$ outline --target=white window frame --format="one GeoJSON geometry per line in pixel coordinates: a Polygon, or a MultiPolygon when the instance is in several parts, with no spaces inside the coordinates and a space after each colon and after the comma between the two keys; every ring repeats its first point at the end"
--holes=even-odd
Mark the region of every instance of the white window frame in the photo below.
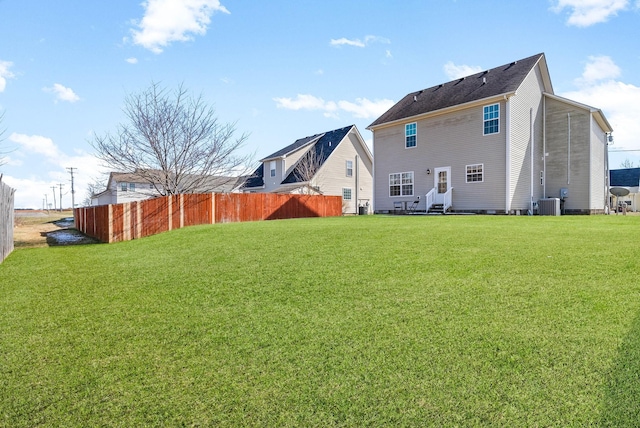
{"type": "Polygon", "coordinates": [[[411,149],[417,147],[417,122],[413,122],[411,123],[405,124],[405,149],[411,149]],[[413,137],[413,145],[409,145],[409,137],[413,137]],[[410,134],[408,133],[410,129],[414,132],[410,134]]]}
{"type": "Polygon", "coordinates": [[[346,177],[352,177],[353,175],[353,161],[351,160],[346,160],[346,165],[345,163],[346,171],[346,177]]]}
{"type": "Polygon", "coordinates": [[[484,183],[484,177],[485,173],[484,168],[484,163],[478,163],[476,164],[472,164],[466,165],[465,170],[465,183],[484,183]],[[481,180],[473,179],[469,179],[479,175],[480,175],[481,180]],[[470,172],[470,168],[472,169],[470,172]]]}
{"type": "Polygon", "coordinates": [[[276,161],[270,161],[269,165],[270,167],[270,177],[276,177],[276,161]]]}
{"type": "Polygon", "coordinates": [[[389,174],[389,197],[408,197],[414,195],[415,185],[415,176],[413,171],[407,171],[405,172],[393,173],[389,174]],[[392,195],[391,188],[393,186],[399,186],[399,191],[400,191],[398,195],[392,195]],[[411,193],[404,193],[405,187],[411,185],[411,193]],[[394,184],[392,184],[392,176],[396,176],[398,183],[396,184],[394,179],[394,184]],[[410,178],[411,182],[409,183],[405,183],[404,180],[408,179],[410,178]]]}
{"type": "Polygon", "coordinates": [[[345,200],[352,200],[352,196],[353,192],[352,193],[352,188],[342,188],[342,199],[345,200]],[[348,197],[345,197],[346,193],[348,193],[348,197]]]}
{"type": "Polygon", "coordinates": [[[483,135],[492,135],[500,133],[500,103],[496,103],[484,106],[483,107],[483,135]],[[487,122],[497,121],[497,130],[494,132],[487,132],[487,122]],[[488,112],[487,109],[489,109],[497,106],[497,116],[494,117],[493,114],[495,112],[488,112]],[[489,116],[487,119],[487,114],[489,116]]]}
{"type": "Polygon", "coordinates": [[[136,188],[135,183],[129,183],[129,191],[131,192],[135,192],[136,188]]]}
{"type": "Polygon", "coordinates": [[[128,189],[128,183],[122,182],[124,183],[120,183],[120,189],[122,192],[126,192],[128,189]]]}

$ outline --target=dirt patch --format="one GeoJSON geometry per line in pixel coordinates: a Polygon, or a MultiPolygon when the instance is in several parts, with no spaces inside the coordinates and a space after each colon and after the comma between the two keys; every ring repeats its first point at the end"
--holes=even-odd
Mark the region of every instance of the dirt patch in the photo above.
{"type": "Polygon", "coordinates": [[[14,248],[33,248],[51,246],[89,244],[98,243],[95,239],[89,237],[81,233],[74,228],[73,217],[72,211],[52,212],[32,210],[25,211],[15,211],[14,244],[14,248]]]}

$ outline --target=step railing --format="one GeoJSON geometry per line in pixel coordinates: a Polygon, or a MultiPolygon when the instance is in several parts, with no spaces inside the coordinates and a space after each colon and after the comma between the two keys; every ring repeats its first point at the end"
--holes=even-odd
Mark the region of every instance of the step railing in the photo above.
{"type": "Polygon", "coordinates": [[[443,212],[447,212],[447,211],[452,205],[452,195],[453,187],[450,187],[444,195],[443,204],[443,212]]]}
{"type": "Polygon", "coordinates": [[[429,212],[430,208],[434,205],[435,201],[436,189],[434,186],[426,195],[426,212],[429,212]]]}

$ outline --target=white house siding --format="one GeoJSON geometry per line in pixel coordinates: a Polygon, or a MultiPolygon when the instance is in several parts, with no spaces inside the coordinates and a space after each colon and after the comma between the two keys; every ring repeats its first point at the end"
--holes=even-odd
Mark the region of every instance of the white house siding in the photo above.
{"type": "Polygon", "coordinates": [[[343,214],[354,214],[358,212],[358,200],[363,202],[372,200],[373,172],[373,166],[370,157],[358,140],[357,136],[352,131],[347,134],[322,167],[314,179],[313,184],[319,187],[324,195],[342,196],[342,188],[351,188],[352,198],[350,202],[345,201],[343,208],[343,214]],[[353,174],[350,178],[346,176],[346,160],[353,160],[353,174]],[[356,174],[358,174],[358,185],[356,188],[356,174]],[[359,161],[356,167],[356,156],[359,161]]]}
{"type": "Polygon", "coordinates": [[[531,206],[531,196],[533,192],[533,201],[536,201],[542,197],[542,188],[540,181],[539,173],[542,169],[542,138],[543,122],[542,93],[544,86],[539,66],[536,66],[526,78],[518,89],[517,94],[510,99],[511,107],[510,123],[511,127],[510,143],[510,171],[509,194],[511,210],[528,210],[531,206]],[[533,109],[533,136],[534,162],[533,173],[531,167],[531,151],[532,147],[531,122],[531,109],[533,109]],[[533,189],[532,186],[532,172],[533,174],[533,189]]]}
{"type": "Polygon", "coordinates": [[[588,212],[591,206],[590,201],[589,184],[592,172],[590,163],[591,145],[589,139],[591,135],[590,118],[590,112],[552,98],[546,97],[546,146],[548,154],[546,164],[546,185],[547,197],[559,197],[561,188],[568,188],[569,196],[565,203],[565,211],[588,212]],[[570,145],[569,142],[569,123],[570,125],[570,145]]]}
{"type": "Polygon", "coordinates": [[[606,157],[605,153],[607,149],[606,135],[595,119],[591,119],[591,137],[590,158],[591,162],[590,177],[590,210],[597,212],[602,212],[607,203],[606,177],[608,173],[606,170],[606,157]]]}
{"type": "Polygon", "coordinates": [[[453,211],[500,211],[505,209],[505,142],[506,128],[504,100],[494,100],[461,110],[440,114],[436,114],[417,121],[417,147],[405,149],[405,124],[415,122],[411,120],[374,130],[374,160],[375,168],[374,205],[376,212],[393,211],[395,201],[404,201],[411,202],[420,196],[419,210],[425,210],[425,194],[434,187],[435,167],[451,167],[451,185],[453,189],[453,211]],[[414,196],[389,197],[389,174],[414,171],[414,196]],[[496,103],[500,103],[500,130],[499,134],[483,135],[483,106],[496,103]],[[466,165],[483,164],[484,182],[466,183],[466,165]],[[428,176],[427,169],[432,172],[428,176]]]}

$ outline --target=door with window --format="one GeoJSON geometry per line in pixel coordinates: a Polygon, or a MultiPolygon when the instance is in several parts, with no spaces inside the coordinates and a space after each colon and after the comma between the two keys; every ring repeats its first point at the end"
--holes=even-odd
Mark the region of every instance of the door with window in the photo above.
{"type": "Polygon", "coordinates": [[[436,188],[435,203],[440,204],[444,203],[444,198],[446,193],[451,187],[451,182],[450,178],[451,174],[451,167],[440,167],[434,169],[434,187],[436,188]]]}

